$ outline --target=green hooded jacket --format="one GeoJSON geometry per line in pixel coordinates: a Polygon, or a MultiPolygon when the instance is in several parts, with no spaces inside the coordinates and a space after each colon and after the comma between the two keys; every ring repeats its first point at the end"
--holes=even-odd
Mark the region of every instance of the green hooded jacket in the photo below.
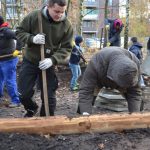
{"type": "Polygon", "coordinates": [[[62,17],[61,21],[57,22],[50,22],[46,13],[48,7],[44,7],[42,10],[36,10],[27,15],[23,20],[20,25],[20,26],[17,27],[16,32],[17,37],[25,46],[24,57],[31,62],[37,65],[38,65],[40,60],[41,60],[40,45],[36,44],[33,43],[33,37],[38,34],[40,33],[39,30],[38,15],[39,11],[41,11],[42,15],[42,20],[43,32],[45,35],[45,43],[44,47],[45,53],[45,58],[51,58],[53,62],[54,65],[63,63],[71,52],[72,47],[73,33],[72,25],[66,17],[66,14],[62,17]]]}

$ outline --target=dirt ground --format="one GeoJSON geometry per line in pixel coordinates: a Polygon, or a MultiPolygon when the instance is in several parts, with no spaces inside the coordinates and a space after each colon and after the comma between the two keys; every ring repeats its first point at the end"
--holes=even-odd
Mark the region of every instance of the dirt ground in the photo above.
{"type": "MultiPolygon", "coordinates": [[[[47,136],[31,135],[15,133],[7,134],[9,133],[0,133],[0,150],[150,150],[150,129],[138,129],[134,130],[130,130],[124,131],[120,133],[93,133],[83,134],[69,135],[47,136]]],[[[76,116],[76,111],[78,100],[78,92],[69,92],[69,85],[70,75],[68,71],[64,73],[58,73],[59,79],[59,88],[57,92],[57,104],[56,115],[76,116]]],[[[0,112],[0,118],[14,118],[23,117],[25,112],[22,106],[18,108],[9,108],[1,105],[0,112]]],[[[94,113],[98,113],[102,114],[105,113],[116,113],[111,111],[95,107],[94,108],[94,113]]],[[[145,111],[150,111],[150,102],[147,100],[145,107],[145,111]]],[[[39,103],[39,91],[35,94],[35,98],[39,103]]]]}

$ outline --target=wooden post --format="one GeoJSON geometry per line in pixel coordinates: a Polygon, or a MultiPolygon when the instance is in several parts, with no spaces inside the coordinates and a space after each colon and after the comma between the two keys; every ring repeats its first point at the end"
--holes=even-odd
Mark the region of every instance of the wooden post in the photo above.
{"type": "MultiPolygon", "coordinates": [[[[102,46],[103,36],[103,28],[102,27],[101,32],[100,45],[100,50],[102,46]]],[[[104,43],[103,42],[103,44],[104,44],[104,43]]]]}
{"type": "MultiPolygon", "coordinates": [[[[42,76],[43,84],[43,88],[44,102],[46,116],[49,116],[50,115],[49,110],[48,95],[47,86],[46,71],[47,70],[42,70],[42,76]]],[[[39,29],[39,30],[42,35],[43,31],[42,22],[41,10],[38,14],[39,29]]],[[[41,56],[41,60],[44,60],[45,58],[44,49],[44,45],[40,45],[41,56]]]]}
{"type": "Polygon", "coordinates": [[[50,117],[28,118],[27,119],[23,118],[18,118],[0,119],[0,132],[5,132],[14,133],[14,132],[18,133],[39,134],[49,134],[53,135],[60,134],[67,134],[86,133],[97,132],[102,133],[106,132],[119,131],[126,129],[148,128],[150,127],[150,114],[148,111],[148,113],[120,114],[113,114],[109,115],[109,114],[102,115],[98,115],[84,116],[76,118],[69,118],[65,116],[60,116],[50,117]]]}

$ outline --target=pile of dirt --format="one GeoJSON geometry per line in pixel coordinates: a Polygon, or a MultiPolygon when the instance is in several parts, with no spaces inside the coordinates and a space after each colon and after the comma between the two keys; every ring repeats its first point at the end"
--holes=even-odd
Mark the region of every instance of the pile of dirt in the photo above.
{"type": "Polygon", "coordinates": [[[150,130],[148,129],[144,129],[140,130],[135,130],[125,131],[121,133],[110,133],[98,134],[100,133],[92,134],[87,134],[69,135],[65,136],[61,135],[53,137],[45,136],[30,135],[20,134],[0,134],[0,149],[5,150],[66,150],[117,150],[149,150],[150,146],[150,137],[149,139],[150,134],[150,130]]]}
{"type": "MultiPolygon", "coordinates": [[[[85,134],[67,135],[59,135],[55,136],[43,135],[31,135],[15,133],[0,133],[0,150],[65,150],[63,149],[70,150],[150,150],[150,129],[138,129],[136,130],[130,130],[121,132],[101,133],[89,133],[85,134]]],[[[64,73],[58,74],[59,78],[59,88],[57,92],[57,104],[56,115],[77,116],[76,112],[78,100],[78,92],[71,92],[69,89],[70,72],[66,72],[64,73]]],[[[23,106],[16,108],[9,108],[4,106],[0,108],[0,118],[14,118],[23,117],[25,112],[23,106]]],[[[100,108],[94,107],[94,113],[98,113],[102,114],[107,113],[116,113],[111,111],[100,108]]],[[[38,103],[40,100],[40,93],[36,91],[35,98],[38,103]]],[[[148,100],[146,103],[146,111],[150,111],[150,103],[148,100]]]]}

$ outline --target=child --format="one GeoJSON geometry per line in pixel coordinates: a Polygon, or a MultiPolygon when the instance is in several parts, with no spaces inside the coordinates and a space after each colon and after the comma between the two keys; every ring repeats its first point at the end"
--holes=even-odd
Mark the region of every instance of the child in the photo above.
{"type": "Polygon", "coordinates": [[[77,36],[75,39],[75,46],[73,47],[69,62],[69,66],[71,70],[72,74],[72,78],[70,83],[70,87],[71,91],[75,91],[79,89],[79,85],[77,81],[79,77],[81,74],[81,69],[79,64],[80,60],[81,57],[83,60],[84,60],[82,56],[84,56],[81,54],[83,54],[81,50],[81,44],[83,41],[83,40],[82,36],[77,36]]]}
{"type": "MultiPolygon", "coordinates": [[[[142,50],[141,50],[143,46],[141,46],[143,45],[139,43],[137,39],[137,37],[132,37],[131,40],[132,44],[130,48],[129,47],[129,51],[130,51],[135,54],[135,55],[139,60],[142,64],[143,53],[142,55],[142,50]]],[[[141,76],[141,82],[140,80],[141,87],[145,87],[144,81],[142,75],[141,76]]]]}
{"type": "Polygon", "coordinates": [[[130,48],[129,47],[129,51],[130,51],[136,55],[136,56],[140,61],[141,63],[142,61],[143,55],[142,54],[142,50],[141,49],[143,48],[142,44],[138,42],[137,37],[132,37],[131,40],[132,44],[130,48]]]}

